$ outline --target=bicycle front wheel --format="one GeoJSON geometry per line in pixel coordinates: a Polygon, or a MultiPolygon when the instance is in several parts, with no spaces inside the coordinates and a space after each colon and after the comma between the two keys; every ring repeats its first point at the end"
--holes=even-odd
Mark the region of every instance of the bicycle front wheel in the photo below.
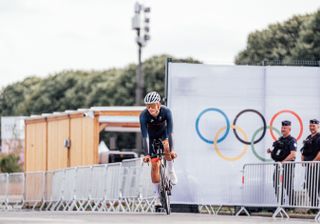
{"type": "Polygon", "coordinates": [[[167,182],[168,184],[167,178],[165,174],[165,168],[162,164],[160,167],[161,182],[160,191],[160,193],[162,206],[166,212],[166,213],[168,216],[171,212],[170,203],[170,199],[168,195],[167,186],[167,182]]]}

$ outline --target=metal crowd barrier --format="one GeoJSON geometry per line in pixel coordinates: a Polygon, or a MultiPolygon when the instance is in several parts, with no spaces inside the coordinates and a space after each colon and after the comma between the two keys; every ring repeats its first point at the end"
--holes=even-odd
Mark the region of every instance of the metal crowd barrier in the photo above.
{"type": "Polygon", "coordinates": [[[24,173],[13,173],[8,175],[7,188],[7,208],[17,209],[22,207],[24,203],[25,187],[25,177],[24,173]]]}
{"type": "Polygon", "coordinates": [[[320,162],[284,162],[282,163],[267,163],[245,164],[243,168],[242,185],[242,206],[236,215],[244,212],[248,215],[247,207],[261,207],[263,208],[272,207],[276,208],[273,217],[279,216],[289,218],[288,214],[285,210],[285,208],[296,208],[313,209],[318,212],[314,220],[320,222],[320,200],[319,196],[320,188],[320,162]]]}
{"type": "Polygon", "coordinates": [[[44,211],[88,211],[111,212],[154,212],[154,198],[150,176],[150,167],[143,166],[140,159],[136,159],[125,162],[90,166],[79,167],[43,172],[32,172],[22,173],[0,174],[0,210],[25,209],[30,209],[44,211]]]}
{"type": "Polygon", "coordinates": [[[122,161],[122,166],[125,167],[130,167],[134,166],[137,167],[143,165],[143,163],[142,158],[135,158],[133,159],[127,159],[122,161]]]}
{"type": "Polygon", "coordinates": [[[42,203],[44,199],[45,187],[45,173],[43,172],[27,172],[29,173],[25,173],[25,197],[24,201],[26,206],[32,206],[33,209],[42,203]]]}
{"type": "Polygon", "coordinates": [[[105,166],[93,166],[92,169],[92,185],[94,190],[91,191],[90,199],[90,203],[93,204],[92,210],[94,211],[98,211],[105,210],[105,199],[107,198],[106,193],[106,181],[99,181],[101,180],[105,180],[107,173],[106,171],[107,167],[105,166]]]}
{"type": "MultiPolygon", "coordinates": [[[[79,167],[43,172],[13,173],[9,174],[5,173],[0,174],[0,210],[35,209],[42,211],[78,211],[121,212],[154,212],[154,201],[153,188],[150,179],[150,167],[142,164],[141,159],[136,159],[117,163],[79,167]]],[[[244,212],[248,215],[247,207],[276,208],[273,217],[279,216],[289,218],[288,214],[285,209],[296,208],[314,209],[319,212],[314,219],[320,222],[320,162],[286,162],[284,163],[267,163],[245,164],[242,171],[241,208],[236,215],[244,212]]]]}
{"type": "Polygon", "coordinates": [[[7,209],[7,198],[8,192],[7,194],[8,190],[8,179],[9,181],[8,175],[10,174],[5,173],[4,174],[0,174],[0,187],[1,185],[0,190],[0,209],[2,210],[7,209]]]}

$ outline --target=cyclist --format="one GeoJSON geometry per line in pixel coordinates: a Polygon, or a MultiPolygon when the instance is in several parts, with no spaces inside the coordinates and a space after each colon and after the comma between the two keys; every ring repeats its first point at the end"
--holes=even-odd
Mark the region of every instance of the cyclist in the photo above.
{"type": "Polygon", "coordinates": [[[151,162],[151,178],[154,185],[154,191],[156,198],[156,205],[161,205],[160,200],[159,190],[160,180],[160,162],[158,157],[157,159],[157,152],[154,151],[152,143],[154,140],[161,139],[162,141],[164,152],[164,156],[167,163],[168,172],[170,181],[173,185],[177,184],[177,177],[174,170],[173,161],[177,156],[173,149],[172,129],[173,129],[172,113],[171,113],[170,109],[160,104],[161,99],[160,95],[154,91],[149,93],[144,97],[144,102],[147,108],[141,112],[140,117],[140,123],[141,131],[143,139],[143,146],[145,153],[144,162],[151,162]]]}

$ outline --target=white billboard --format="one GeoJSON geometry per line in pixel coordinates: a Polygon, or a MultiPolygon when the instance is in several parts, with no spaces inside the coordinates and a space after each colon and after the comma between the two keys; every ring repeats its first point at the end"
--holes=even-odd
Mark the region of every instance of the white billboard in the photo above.
{"type": "MultiPolygon", "coordinates": [[[[310,118],[320,118],[320,67],[251,66],[219,66],[199,64],[176,63],[168,62],[168,106],[173,111],[174,127],[174,148],[177,152],[179,157],[175,162],[179,183],[174,189],[172,199],[173,203],[200,204],[211,204],[232,205],[241,203],[241,171],[244,164],[249,163],[270,161],[270,157],[266,152],[267,148],[271,147],[273,141],[279,137],[282,120],[290,120],[292,124],[292,135],[298,139],[298,152],[301,147],[303,139],[309,134],[308,125],[310,118]]],[[[296,159],[300,160],[300,152],[296,159]]]]}

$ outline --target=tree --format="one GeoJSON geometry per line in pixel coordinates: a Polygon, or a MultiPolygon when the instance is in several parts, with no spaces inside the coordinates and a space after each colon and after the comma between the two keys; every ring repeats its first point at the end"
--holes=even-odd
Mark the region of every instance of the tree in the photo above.
{"type": "Polygon", "coordinates": [[[27,97],[31,94],[38,88],[41,81],[41,78],[35,77],[29,77],[20,82],[19,82],[9,85],[1,90],[0,93],[0,112],[1,116],[10,116],[17,115],[15,116],[27,114],[26,113],[26,106],[28,105],[21,103],[25,101],[26,97],[27,97]]]}
{"type": "Polygon", "coordinates": [[[17,172],[21,172],[22,170],[21,166],[19,164],[19,156],[14,154],[10,154],[0,157],[0,172],[7,173],[17,172]]]}
{"type": "MultiPolygon", "coordinates": [[[[103,71],[76,71],[72,70],[59,72],[44,78],[31,77],[3,88],[0,94],[0,112],[1,116],[6,116],[22,115],[27,116],[33,114],[51,113],[57,111],[62,111],[83,108],[89,108],[95,106],[131,106],[135,105],[136,71],[137,66],[133,63],[125,67],[117,69],[115,68],[103,71]]],[[[154,90],[159,92],[164,97],[165,67],[166,57],[174,58],[167,55],[160,55],[149,58],[143,62],[143,67],[145,83],[144,93],[154,90]]],[[[119,143],[119,147],[130,147],[134,141],[133,136],[128,135],[118,136],[119,143]]],[[[173,60],[178,61],[197,63],[201,62],[190,58],[173,60]]],[[[109,135],[101,134],[101,137],[104,138],[109,135]]]]}
{"type": "Polygon", "coordinates": [[[292,58],[295,60],[301,60],[299,59],[318,61],[320,60],[320,10],[318,10],[314,15],[314,16],[308,18],[305,22],[301,28],[300,35],[296,45],[294,49],[293,48],[292,58]]]}
{"type": "Polygon", "coordinates": [[[320,33],[315,31],[320,28],[317,24],[317,18],[319,13],[319,9],[316,13],[299,16],[294,16],[288,20],[282,23],[278,23],[269,25],[268,28],[261,31],[256,31],[248,35],[247,45],[246,49],[242,51],[236,56],[235,61],[236,64],[258,64],[265,60],[270,61],[279,60],[285,62],[291,62],[294,60],[305,60],[309,59],[314,60],[319,60],[319,57],[313,57],[310,55],[314,55],[310,50],[310,46],[314,46],[315,43],[310,42],[311,35],[317,41],[320,37],[320,33]],[[303,44],[303,40],[305,40],[305,44],[303,44]],[[298,52],[304,52],[299,54],[298,52]],[[313,23],[309,21],[314,21],[313,23]]]}
{"type": "MultiPolygon", "coordinates": [[[[0,116],[29,115],[33,114],[50,113],[57,111],[63,111],[71,109],[86,108],[94,106],[129,106],[135,104],[135,89],[136,85],[135,81],[136,68],[136,64],[131,64],[121,69],[111,69],[104,71],[63,71],[49,76],[45,78],[31,77],[3,88],[0,94],[0,116]]],[[[151,90],[159,91],[164,96],[165,66],[166,58],[171,56],[161,55],[147,59],[143,64],[145,83],[145,93],[151,90]]],[[[187,59],[176,59],[176,61],[186,61],[196,63],[201,63],[188,57],[187,59]]]]}

